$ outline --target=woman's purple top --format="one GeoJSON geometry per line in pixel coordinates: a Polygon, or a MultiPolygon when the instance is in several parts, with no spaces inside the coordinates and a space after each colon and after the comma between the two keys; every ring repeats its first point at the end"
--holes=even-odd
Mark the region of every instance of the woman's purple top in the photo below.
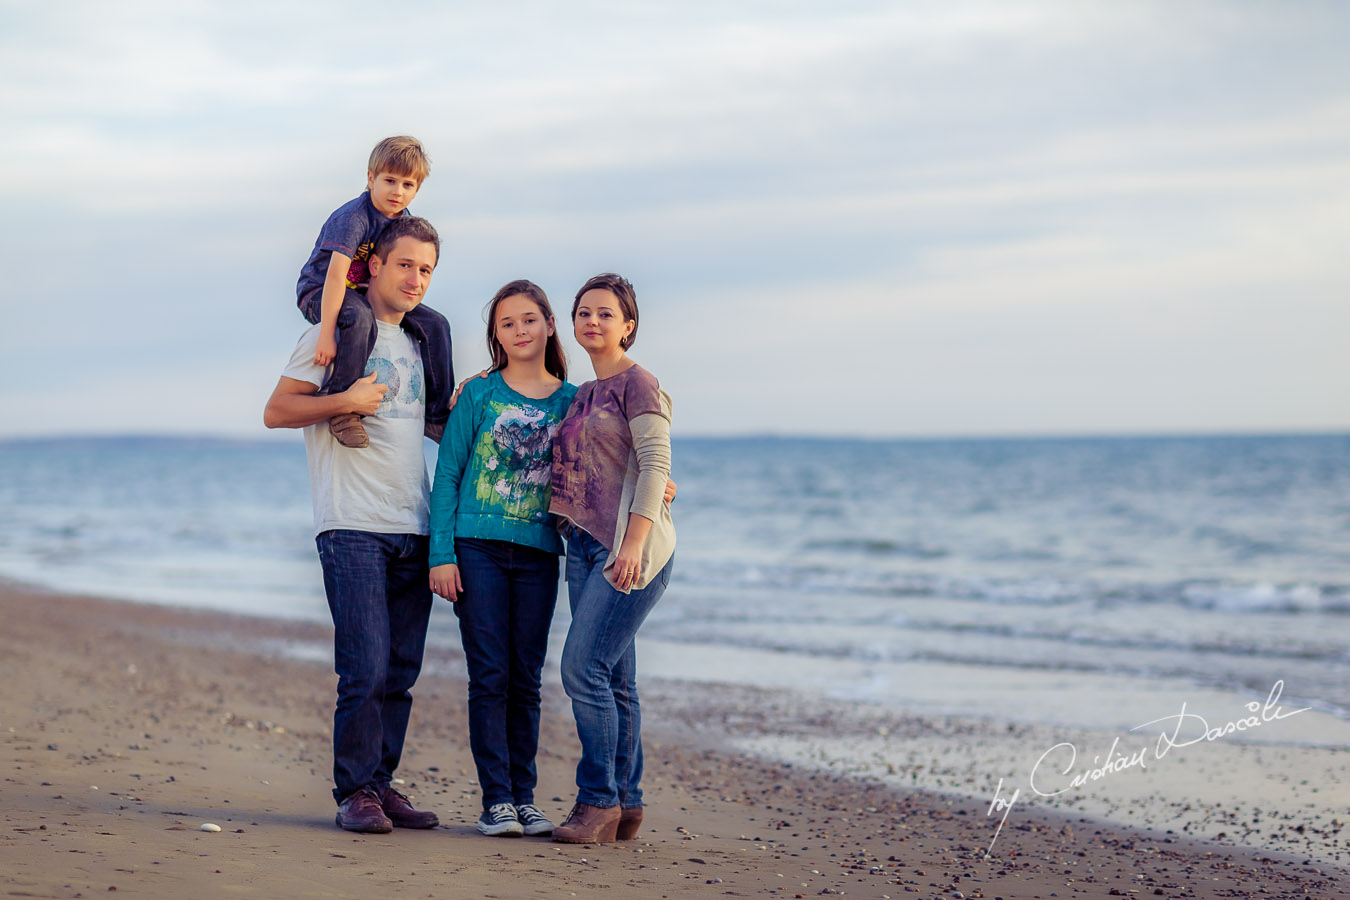
{"type": "Polygon", "coordinates": [[[640,366],[635,364],[617,375],[581,384],[564,420],[554,436],[551,512],[567,519],[613,551],[621,497],[633,447],[633,441],[629,423],[643,414],[662,414],[659,384],[655,376],[640,366]]]}

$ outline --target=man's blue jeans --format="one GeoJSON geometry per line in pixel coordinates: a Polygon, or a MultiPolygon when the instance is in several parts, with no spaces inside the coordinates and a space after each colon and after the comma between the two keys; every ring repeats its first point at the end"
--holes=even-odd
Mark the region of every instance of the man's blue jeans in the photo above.
{"type": "Polygon", "coordinates": [[[502,803],[533,804],[541,702],[541,675],[558,588],[559,560],[555,553],[504,541],[457,538],[454,543],[464,591],[455,605],[469,674],[468,697],[470,744],[482,790],[483,808],[502,803]]]}
{"type": "Polygon", "coordinates": [[[643,770],[640,709],[636,679],[635,637],[640,626],[665,591],[671,573],[673,557],[645,588],[625,594],[613,589],[602,572],[610,552],[590,534],[575,528],[569,530],[566,574],[572,618],[561,661],[562,683],[572,703],[583,754],[577,768],[578,801],[595,807],[642,807],[641,779],[643,770]]]}
{"type": "Polygon", "coordinates": [[[316,537],[328,602],[335,627],[334,655],[339,684],[333,731],[335,799],[339,801],[361,788],[377,789],[390,783],[401,758],[412,703],[411,688],[420,673],[432,600],[428,576],[428,539],[426,535],[376,533],[351,530],[330,530],[316,537]]]}

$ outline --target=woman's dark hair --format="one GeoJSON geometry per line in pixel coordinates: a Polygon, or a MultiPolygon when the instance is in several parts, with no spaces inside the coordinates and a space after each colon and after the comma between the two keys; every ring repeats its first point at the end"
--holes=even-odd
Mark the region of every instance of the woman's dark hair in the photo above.
{"type": "Polygon", "coordinates": [[[625,322],[630,321],[634,324],[632,332],[620,344],[625,351],[635,343],[638,327],[638,311],[635,290],[630,282],[621,276],[613,273],[602,273],[587,280],[577,292],[572,309],[571,317],[575,319],[581,297],[590,290],[606,290],[617,298],[625,322]]]}
{"type": "MultiPolygon", "coordinates": [[[[528,297],[535,303],[544,317],[551,321],[555,318],[547,297],[542,288],[528,280],[521,279],[510,282],[498,290],[490,302],[487,312],[487,342],[492,362],[490,371],[496,371],[504,368],[509,360],[504,349],[495,334],[498,307],[504,300],[517,295],[528,297]]],[[[567,367],[565,355],[555,324],[553,334],[548,336],[545,348],[544,362],[546,371],[563,381],[567,379],[567,367]]]]}

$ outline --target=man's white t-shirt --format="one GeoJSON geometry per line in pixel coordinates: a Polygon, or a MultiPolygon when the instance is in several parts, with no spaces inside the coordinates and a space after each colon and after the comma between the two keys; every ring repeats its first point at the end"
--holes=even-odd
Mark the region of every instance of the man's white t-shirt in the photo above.
{"type": "MultiPolygon", "coordinates": [[[[400,534],[429,534],[429,484],[423,453],[425,384],[422,361],[417,345],[399,326],[377,321],[378,335],[364,373],[378,372],[376,381],[389,387],[376,413],[361,419],[371,444],[361,449],[343,447],[330,433],[327,421],[303,428],[312,488],[315,533],[338,529],[400,534]]],[[[315,324],[303,333],[283,376],[321,386],[329,369],[314,363],[320,327],[315,324]]]]}

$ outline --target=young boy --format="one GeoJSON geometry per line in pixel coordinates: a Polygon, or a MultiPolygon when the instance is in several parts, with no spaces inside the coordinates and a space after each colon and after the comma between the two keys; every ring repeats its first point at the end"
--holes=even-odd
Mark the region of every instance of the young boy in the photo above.
{"type": "MultiPolygon", "coordinates": [[[[366,192],[332,212],[321,230],[311,254],[300,275],[297,287],[298,306],[309,322],[321,326],[314,363],[321,366],[333,365],[330,376],[318,394],[342,393],[365,374],[367,360],[376,342],[377,326],[365,294],[368,258],[377,240],[391,221],[407,214],[406,209],[429,173],[429,161],[420,142],[410,136],[396,136],[379,141],[369,157],[366,192]]],[[[419,346],[426,382],[426,435],[438,442],[448,417],[448,401],[452,385],[450,325],[441,314],[421,304],[403,318],[402,326],[419,346]]],[[[359,415],[350,412],[328,420],[332,435],[345,447],[362,448],[370,444],[359,415]]]]}

